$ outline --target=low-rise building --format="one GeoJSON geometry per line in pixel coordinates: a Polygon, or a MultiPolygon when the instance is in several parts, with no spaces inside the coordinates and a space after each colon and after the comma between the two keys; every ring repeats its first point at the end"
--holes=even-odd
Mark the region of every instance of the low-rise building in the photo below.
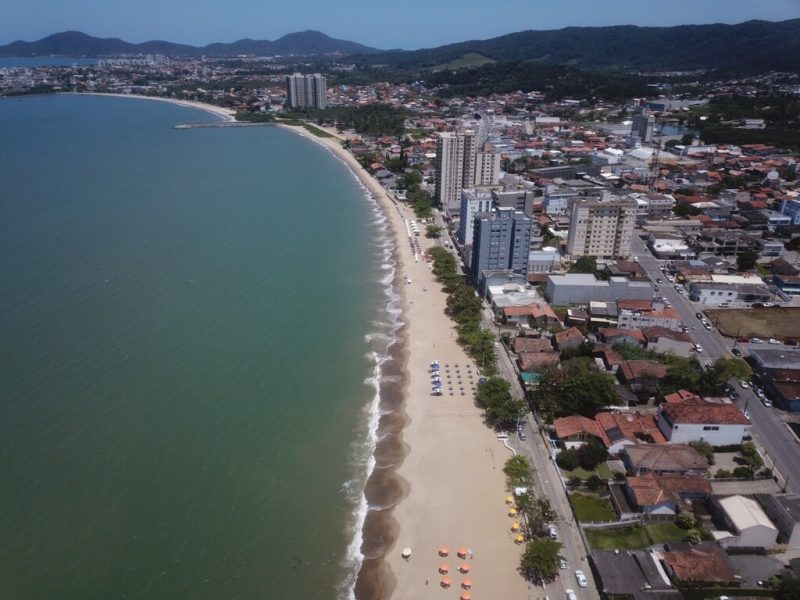
{"type": "Polygon", "coordinates": [[[778,535],[778,530],[756,500],[742,495],[734,495],[725,497],[712,497],[712,508],[732,535],[726,535],[722,532],[716,536],[718,540],[724,547],[771,548],[775,546],[778,535]]]}
{"type": "Polygon", "coordinates": [[[647,344],[647,348],[662,353],[672,353],[679,356],[690,357],[694,349],[694,341],[691,336],[687,333],[671,330],[667,328],[659,326],[653,326],[651,327],[645,327],[641,330],[647,344]]]}
{"type": "Polygon", "coordinates": [[[660,362],[649,360],[626,360],[620,366],[617,372],[617,375],[621,383],[629,386],[633,392],[654,392],[658,385],[659,381],[667,375],[668,366],[660,362]]]}
{"type": "Polygon", "coordinates": [[[645,551],[593,550],[590,555],[590,559],[597,577],[597,586],[606,598],[624,597],[629,598],[638,592],[645,590],[651,591],[655,590],[666,591],[670,589],[671,585],[664,573],[659,567],[652,553],[645,551]]]}
{"type": "Polygon", "coordinates": [[[647,444],[645,445],[628,445],[621,450],[620,455],[627,469],[637,477],[651,472],[659,475],[675,475],[706,476],[709,465],[707,460],[692,447],[687,444],[647,444]]]}
{"type": "Polygon", "coordinates": [[[688,244],[683,236],[677,233],[657,232],[649,232],[647,242],[648,246],[655,256],[660,259],[666,259],[683,260],[694,257],[696,253],[688,244]]]}
{"type": "Polygon", "coordinates": [[[764,285],[744,283],[691,282],[689,286],[689,297],[691,301],[714,306],[736,302],[752,303],[757,302],[769,302],[774,294],[764,285]]]}
{"type": "Polygon", "coordinates": [[[694,546],[683,543],[675,543],[669,544],[670,550],[663,553],[662,557],[664,565],[669,576],[679,584],[732,584],[736,582],[736,577],[734,569],[724,550],[717,544],[713,542],[702,542],[694,546]]]}
{"type": "Polygon", "coordinates": [[[784,347],[778,348],[759,348],[751,347],[748,359],[754,370],[764,384],[767,392],[777,406],[784,410],[792,412],[800,412],[800,350],[793,350],[784,347]]]}
{"type": "Polygon", "coordinates": [[[631,506],[639,512],[650,514],[675,515],[680,511],[691,510],[690,501],[695,500],[702,500],[708,498],[712,491],[711,485],[707,477],[687,476],[661,476],[651,472],[639,477],[627,477],[624,488],[626,496],[631,506]]]}
{"type": "Polygon", "coordinates": [[[778,542],[794,549],[800,548],[800,494],[756,494],[755,497],[772,522],[778,529],[778,542]]]}
{"type": "Polygon", "coordinates": [[[674,331],[679,331],[681,327],[680,315],[676,309],[667,306],[660,302],[655,302],[648,300],[618,300],[617,307],[619,312],[617,322],[620,328],[639,329],[650,327],[661,327],[674,331]]]}
{"type": "Polygon", "coordinates": [[[548,277],[545,294],[552,305],[561,306],[580,304],[585,305],[592,301],[616,301],[620,299],[637,299],[642,300],[652,298],[653,288],[651,283],[643,281],[633,281],[620,277],[612,277],[608,280],[599,280],[592,274],[566,274],[564,275],[552,275],[548,277]]]}
{"type": "Polygon", "coordinates": [[[740,445],[745,437],[749,435],[751,424],[749,418],[745,417],[736,405],[687,400],[679,403],[665,403],[660,406],[658,416],[659,429],[671,443],[686,443],[704,440],[714,446],[740,445]]]}

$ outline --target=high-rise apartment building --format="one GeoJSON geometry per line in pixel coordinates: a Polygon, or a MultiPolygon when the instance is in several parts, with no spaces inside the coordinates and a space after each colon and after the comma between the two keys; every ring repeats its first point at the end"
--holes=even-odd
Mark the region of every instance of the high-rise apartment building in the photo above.
{"type": "Polygon", "coordinates": [[[437,142],[437,175],[435,195],[443,210],[451,216],[459,213],[461,205],[461,190],[478,185],[489,185],[496,184],[499,176],[500,156],[493,152],[478,151],[478,140],[474,131],[469,130],[461,132],[445,132],[439,134],[437,142]]]}
{"type": "Polygon", "coordinates": [[[477,214],[488,212],[492,209],[493,198],[489,191],[485,189],[475,188],[462,189],[462,191],[459,226],[457,233],[457,241],[464,248],[463,256],[468,267],[470,263],[474,228],[474,219],[477,214]]]}
{"type": "Polygon", "coordinates": [[[600,258],[616,258],[629,256],[638,206],[637,202],[630,198],[607,199],[589,198],[577,198],[573,200],[567,250],[573,258],[581,256],[592,256],[600,258]]]}
{"type": "Polygon", "coordinates": [[[327,102],[326,95],[327,89],[325,76],[318,73],[305,75],[296,72],[295,74],[287,76],[286,80],[287,92],[287,103],[289,107],[310,107],[322,109],[326,108],[327,102]]]}
{"type": "Polygon", "coordinates": [[[638,138],[641,142],[648,143],[652,142],[652,139],[655,126],[655,118],[653,114],[649,113],[646,109],[642,109],[639,113],[633,116],[631,130],[631,136],[638,138]]]}
{"type": "Polygon", "coordinates": [[[477,214],[474,219],[474,225],[471,270],[474,281],[482,294],[486,293],[486,279],[494,272],[502,271],[507,274],[506,280],[524,284],[527,280],[527,274],[532,224],[532,220],[523,213],[512,208],[497,208],[491,212],[477,214]]]}

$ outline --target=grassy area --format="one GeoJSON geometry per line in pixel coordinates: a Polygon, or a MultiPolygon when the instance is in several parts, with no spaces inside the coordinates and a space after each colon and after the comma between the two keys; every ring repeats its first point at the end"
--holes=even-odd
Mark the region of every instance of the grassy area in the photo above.
{"type": "Polygon", "coordinates": [[[584,480],[591,475],[596,474],[602,479],[606,480],[611,478],[612,474],[611,470],[605,462],[597,467],[595,471],[587,471],[579,467],[571,471],[565,471],[564,474],[566,478],[575,477],[579,477],[584,480]]]}
{"type": "Polygon", "coordinates": [[[718,328],[722,334],[731,337],[736,336],[738,330],[740,336],[751,338],[752,337],[784,339],[788,337],[793,338],[800,338],[800,308],[791,308],[774,307],[770,308],[735,310],[709,310],[705,312],[712,323],[717,323],[718,328]]]}
{"type": "Polygon", "coordinates": [[[330,138],[335,137],[327,132],[313,125],[307,123],[303,124],[304,129],[305,129],[314,135],[321,138],[330,138]]]}
{"type": "Polygon", "coordinates": [[[482,54],[475,52],[469,52],[462,55],[458,58],[448,63],[436,66],[432,69],[434,72],[444,70],[455,70],[465,68],[470,68],[482,66],[488,64],[496,63],[497,61],[482,54]]]}
{"type": "Polygon", "coordinates": [[[608,500],[595,495],[579,493],[571,494],[571,499],[577,519],[583,522],[617,521],[617,515],[608,500]]]}
{"type": "Polygon", "coordinates": [[[644,526],[638,525],[623,528],[605,529],[588,529],[584,531],[592,549],[612,549],[629,550],[642,549],[654,544],[660,544],[683,540],[687,533],[672,523],[663,523],[644,526]]]}
{"type": "Polygon", "coordinates": [[[603,550],[611,550],[615,549],[626,550],[632,550],[645,548],[651,544],[644,528],[638,525],[623,528],[603,529],[589,529],[585,530],[586,537],[592,549],[603,550]]]}
{"type": "Polygon", "coordinates": [[[657,524],[647,525],[646,528],[648,536],[653,544],[659,544],[683,540],[686,535],[686,531],[680,528],[673,523],[666,523],[662,524],[657,524]]]}

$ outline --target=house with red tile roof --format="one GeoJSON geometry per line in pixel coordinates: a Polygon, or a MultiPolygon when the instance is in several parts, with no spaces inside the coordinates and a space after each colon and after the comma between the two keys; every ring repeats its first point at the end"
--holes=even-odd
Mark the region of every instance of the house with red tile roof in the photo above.
{"type": "Polygon", "coordinates": [[[638,477],[628,477],[623,488],[628,500],[633,508],[639,512],[650,514],[660,514],[673,515],[683,510],[691,510],[687,501],[708,498],[712,491],[709,480],[705,477],[676,475],[672,476],[649,473],[638,477]]]}
{"type": "Polygon", "coordinates": [[[714,446],[740,445],[744,437],[749,436],[751,422],[736,405],[701,401],[686,401],[679,403],[665,403],[660,406],[657,419],[660,430],[671,443],[686,443],[703,440],[714,446]]]}
{"type": "Polygon", "coordinates": [[[644,347],[646,344],[646,339],[642,331],[638,329],[634,329],[610,327],[599,328],[598,332],[602,341],[613,346],[614,344],[623,343],[644,347]]]}
{"type": "Polygon", "coordinates": [[[571,348],[579,346],[586,341],[586,337],[575,327],[570,327],[569,329],[555,333],[555,339],[556,347],[560,350],[567,348],[571,348]]]}
{"type": "Polygon", "coordinates": [[[687,444],[633,444],[624,447],[619,454],[627,470],[638,476],[651,472],[660,475],[677,475],[706,476],[709,466],[708,460],[692,447],[687,444]]]}
{"type": "Polygon", "coordinates": [[[670,544],[670,551],[664,552],[662,558],[668,575],[678,583],[705,584],[732,584],[737,582],[734,569],[725,551],[717,544],[713,542],[703,542],[695,546],[682,549],[672,549],[679,544],[670,544]]]}
{"type": "Polygon", "coordinates": [[[600,440],[612,455],[618,454],[623,447],[632,444],[663,443],[667,441],[661,432],[653,415],[604,411],[596,415],[593,420],[582,416],[572,416],[556,419],[553,423],[557,435],[560,441],[567,447],[579,446],[593,438],[600,440]]]}
{"type": "Polygon", "coordinates": [[[549,338],[539,338],[518,336],[514,340],[514,352],[518,354],[524,352],[553,352],[552,340],[549,338]]]}
{"type": "Polygon", "coordinates": [[[629,386],[633,392],[648,391],[655,391],[659,381],[667,375],[668,366],[660,362],[649,360],[626,360],[620,366],[617,372],[617,376],[621,383],[629,386]]]}

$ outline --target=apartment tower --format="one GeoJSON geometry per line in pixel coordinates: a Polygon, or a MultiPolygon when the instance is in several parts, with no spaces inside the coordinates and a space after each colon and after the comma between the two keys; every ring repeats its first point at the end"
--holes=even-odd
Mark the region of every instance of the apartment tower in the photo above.
{"type": "Polygon", "coordinates": [[[611,199],[585,198],[575,198],[572,205],[567,251],[573,258],[581,256],[591,256],[608,259],[627,257],[631,254],[631,244],[638,206],[635,200],[628,198],[611,199]]]}
{"type": "Polygon", "coordinates": [[[318,73],[305,75],[296,72],[295,74],[287,76],[286,80],[287,94],[287,103],[290,108],[301,107],[310,107],[322,109],[326,108],[327,103],[326,96],[327,89],[325,76],[318,73]]]}

